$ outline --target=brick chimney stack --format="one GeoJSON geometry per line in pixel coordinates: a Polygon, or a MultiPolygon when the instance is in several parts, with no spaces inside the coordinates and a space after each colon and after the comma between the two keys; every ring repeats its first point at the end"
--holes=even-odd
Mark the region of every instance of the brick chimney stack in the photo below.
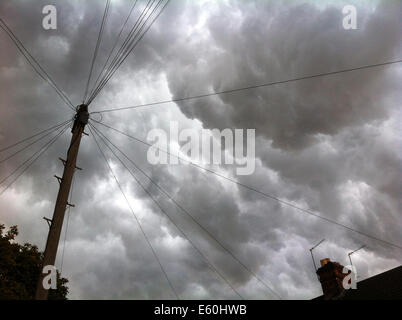
{"type": "Polygon", "coordinates": [[[326,300],[336,299],[341,296],[344,291],[344,288],[342,282],[347,274],[343,273],[344,266],[343,266],[337,262],[333,262],[328,258],[320,260],[321,266],[317,271],[317,274],[319,278],[322,288],[325,301],[326,300]]]}

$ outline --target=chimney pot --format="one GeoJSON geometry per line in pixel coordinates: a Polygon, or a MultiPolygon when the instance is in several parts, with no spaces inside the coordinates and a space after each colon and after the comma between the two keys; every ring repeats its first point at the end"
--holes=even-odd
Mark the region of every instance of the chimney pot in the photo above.
{"type": "Polygon", "coordinates": [[[347,275],[343,273],[343,266],[337,262],[333,262],[328,258],[320,260],[321,266],[317,271],[318,278],[321,284],[325,300],[335,299],[341,295],[344,291],[343,284],[343,279],[347,275]]]}
{"type": "Polygon", "coordinates": [[[326,258],[321,260],[320,259],[321,267],[325,266],[329,261],[330,263],[330,258],[326,258]]]}

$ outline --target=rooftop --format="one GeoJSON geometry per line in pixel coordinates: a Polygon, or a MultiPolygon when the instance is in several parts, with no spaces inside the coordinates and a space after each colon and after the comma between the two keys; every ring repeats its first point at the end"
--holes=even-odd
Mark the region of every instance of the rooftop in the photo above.
{"type": "MultiPolygon", "coordinates": [[[[345,290],[339,299],[344,300],[402,300],[402,266],[400,266],[395,268],[358,282],[357,283],[357,289],[353,289],[345,290]]],[[[315,300],[323,300],[323,295],[312,299],[315,300]]]]}

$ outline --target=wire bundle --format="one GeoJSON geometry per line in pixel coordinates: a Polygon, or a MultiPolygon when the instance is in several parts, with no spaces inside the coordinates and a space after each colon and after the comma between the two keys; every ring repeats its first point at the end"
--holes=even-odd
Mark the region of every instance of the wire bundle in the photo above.
{"type": "Polygon", "coordinates": [[[132,13],[137,1],[134,4],[130,12],[128,17],[123,25],[116,42],[112,49],[106,62],[99,74],[89,97],[85,102],[85,104],[90,105],[96,97],[101,91],[130,54],[135,49],[139,42],[145,35],[156,20],[160,15],[170,0],[148,0],[148,1],[123,42],[119,49],[110,63],[106,68],[106,66],[112,54],[116,47],[116,45],[132,13]]]}

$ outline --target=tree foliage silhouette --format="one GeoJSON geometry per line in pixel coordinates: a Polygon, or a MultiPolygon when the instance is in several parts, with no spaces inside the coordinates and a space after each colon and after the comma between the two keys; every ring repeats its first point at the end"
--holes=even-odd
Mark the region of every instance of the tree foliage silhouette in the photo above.
{"type": "MultiPolygon", "coordinates": [[[[0,223],[0,300],[10,299],[11,300],[27,300],[34,299],[37,283],[42,263],[43,255],[36,246],[28,243],[21,245],[16,242],[15,238],[18,234],[18,230],[17,226],[10,227],[8,231],[5,231],[5,226],[0,223]]],[[[68,288],[66,285],[69,281],[65,278],[61,278],[60,273],[57,271],[57,289],[53,290],[49,289],[49,300],[67,300],[68,288]]]]}

